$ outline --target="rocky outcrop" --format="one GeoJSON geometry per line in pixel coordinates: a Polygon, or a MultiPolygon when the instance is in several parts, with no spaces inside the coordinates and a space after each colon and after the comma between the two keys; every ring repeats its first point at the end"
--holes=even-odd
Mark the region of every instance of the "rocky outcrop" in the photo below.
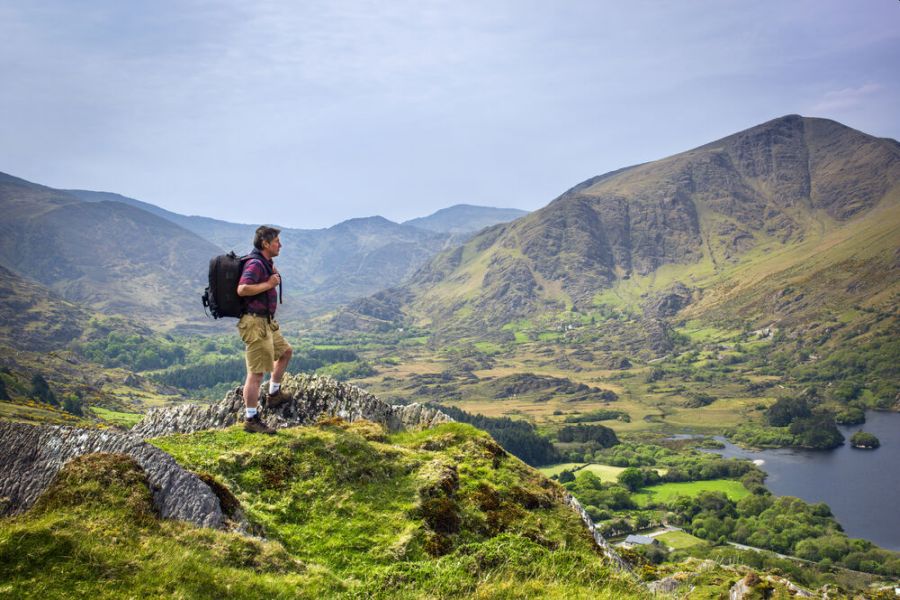
{"type": "Polygon", "coordinates": [[[124,454],[134,459],[145,471],[150,485],[154,504],[161,517],[188,521],[197,525],[211,527],[223,527],[224,519],[219,500],[210,487],[195,475],[178,466],[171,456],[131,434],[57,426],[38,426],[9,422],[0,422],[0,462],[4,467],[0,474],[0,515],[17,514],[28,509],[49,485],[60,470],[69,460],[82,455],[101,452],[124,454]]]}
{"type": "Polygon", "coordinates": [[[691,302],[692,294],[691,290],[686,286],[679,282],[674,285],[669,289],[662,293],[654,295],[646,300],[642,306],[645,316],[658,319],[672,316],[686,306],[691,302]]]}
{"type": "MultiPolygon", "coordinates": [[[[363,419],[381,424],[389,431],[427,428],[454,420],[440,411],[420,404],[404,406],[386,404],[372,394],[353,385],[337,381],[331,378],[304,374],[293,376],[286,373],[281,388],[290,397],[289,401],[273,410],[262,410],[261,417],[269,426],[280,428],[310,424],[324,416],[339,417],[350,422],[363,419]]],[[[149,438],[177,433],[190,433],[195,431],[228,427],[244,420],[242,387],[228,393],[222,401],[213,405],[195,405],[191,404],[155,409],[148,412],[147,416],[132,429],[132,433],[143,438],[149,438]]]]}
{"type": "Polygon", "coordinates": [[[755,598],[775,596],[779,597],[812,598],[813,594],[801,588],[784,578],[770,575],[762,578],[754,572],[750,572],[734,584],[729,591],[729,600],[748,600],[755,598]],[[780,592],[783,596],[778,595],[780,592]]]}

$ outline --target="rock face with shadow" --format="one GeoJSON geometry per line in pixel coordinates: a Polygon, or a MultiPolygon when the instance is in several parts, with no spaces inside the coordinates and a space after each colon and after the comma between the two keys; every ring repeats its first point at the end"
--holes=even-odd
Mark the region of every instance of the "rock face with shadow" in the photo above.
{"type": "MultiPolygon", "coordinates": [[[[282,392],[289,396],[289,400],[274,410],[262,409],[261,418],[270,426],[278,428],[312,424],[321,417],[339,417],[350,422],[363,419],[379,423],[392,432],[427,428],[454,420],[441,411],[419,404],[404,406],[387,404],[372,394],[353,385],[337,381],[332,378],[301,374],[294,376],[286,374],[282,383],[282,392]]],[[[213,405],[200,405],[188,404],[151,410],[144,419],[132,428],[132,433],[145,439],[176,433],[190,433],[195,431],[228,427],[244,420],[242,388],[238,387],[227,394],[223,400],[213,405]]],[[[261,404],[265,404],[266,395],[262,393],[261,404]]]]}
{"type": "Polygon", "coordinates": [[[0,422],[0,462],[4,467],[0,472],[0,515],[4,516],[20,513],[31,507],[65,464],[70,460],[83,455],[101,452],[123,454],[133,458],[147,474],[155,507],[161,517],[187,521],[200,526],[220,528],[226,525],[219,499],[209,486],[194,474],[180,467],[170,455],[143,441],[140,437],[127,433],[58,426],[39,426],[10,422],[0,422]]]}

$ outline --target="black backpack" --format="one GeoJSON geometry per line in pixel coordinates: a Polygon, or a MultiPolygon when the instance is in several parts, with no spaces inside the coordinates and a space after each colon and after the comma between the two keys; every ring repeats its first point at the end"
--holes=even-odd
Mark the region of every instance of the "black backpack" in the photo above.
{"type": "MultiPolygon", "coordinates": [[[[226,317],[239,318],[245,313],[246,298],[237,295],[237,288],[245,263],[255,256],[252,254],[239,257],[232,251],[225,255],[220,255],[211,259],[209,265],[209,284],[202,297],[203,306],[209,309],[209,314],[215,319],[226,317]]],[[[266,261],[262,261],[268,275],[272,274],[266,261]]],[[[281,284],[279,284],[279,302],[281,302],[281,284]]]]}
{"type": "Polygon", "coordinates": [[[240,318],[244,311],[245,300],[237,294],[237,288],[245,262],[251,257],[247,256],[238,257],[233,251],[225,255],[220,255],[211,259],[209,263],[209,284],[202,297],[203,306],[209,309],[209,314],[215,319],[226,317],[240,318]]]}

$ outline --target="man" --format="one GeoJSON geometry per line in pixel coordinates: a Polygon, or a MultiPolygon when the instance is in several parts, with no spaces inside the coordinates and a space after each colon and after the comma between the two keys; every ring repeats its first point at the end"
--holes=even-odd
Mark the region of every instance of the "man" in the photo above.
{"type": "Polygon", "coordinates": [[[254,249],[245,263],[237,289],[238,295],[246,299],[245,311],[238,324],[238,329],[246,348],[247,375],[243,390],[246,415],[244,427],[247,432],[272,434],[276,431],[269,427],[261,420],[258,410],[261,383],[265,372],[271,372],[267,408],[274,408],[287,400],[287,396],[280,391],[281,381],[292,355],[292,348],[284,339],[274,318],[278,297],[276,289],[282,281],[272,259],[279,255],[282,246],[279,237],[280,229],[261,225],[256,231],[254,239],[254,249]]]}

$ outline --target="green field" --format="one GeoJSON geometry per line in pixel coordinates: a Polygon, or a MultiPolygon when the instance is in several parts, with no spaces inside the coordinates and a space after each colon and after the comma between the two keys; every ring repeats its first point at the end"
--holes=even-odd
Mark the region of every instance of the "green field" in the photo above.
{"type": "Polygon", "coordinates": [[[683,531],[673,531],[656,536],[656,538],[666,545],[677,550],[688,548],[707,543],[703,540],[693,536],[683,531]]]}
{"type": "Polygon", "coordinates": [[[130,413],[115,411],[99,407],[90,407],[94,413],[105,421],[112,424],[130,428],[142,419],[144,415],[136,413],[130,413]]]}
{"type": "Polygon", "coordinates": [[[738,481],[726,479],[716,479],[716,480],[670,483],[647,487],[636,493],[632,497],[639,506],[645,506],[652,502],[666,502],[677,496],[695,496],[705,491],[717,491],[724,492],[731,500],[737,501],[751,493],[738,481]]]}
{"type": "Polygon", "coordinates": [[[589,464],[584,467],[584,469],[578,472],[591,472],[604,482],[616,482],[618,476],[625,468],[607,465],[595,464],[589,464]]]}
{"type": "Polygon", "coordinates": [[[572,470],[583,467],[585,463],[560,463],[543,467],[538,469],[541,473],[548,477],[556,475],[565,470],[572,470]]]}
{"type": "Polygon", "coordinates": [[[615,482],[618,475],[625,468],[607,465],[578,463],[559,463],[557,464],[544,467],[537,469],[546,476],[549,477],[556,475],[565,470],[574,470],[576,477],[581,473],[589,471],[605,482],[615,482]]]}

